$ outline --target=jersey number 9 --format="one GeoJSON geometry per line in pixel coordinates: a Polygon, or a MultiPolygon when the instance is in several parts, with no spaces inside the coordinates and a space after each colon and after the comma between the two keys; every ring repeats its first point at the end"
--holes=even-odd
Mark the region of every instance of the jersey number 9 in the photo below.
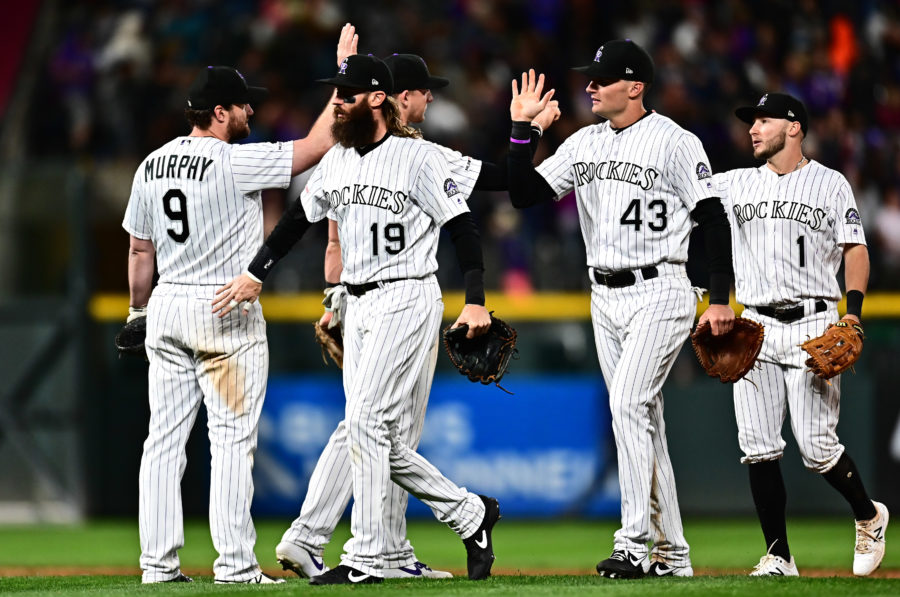
{"type": "Polygon", "coordinates": [[[186,208],[186,197],[183,192],[178,189],[170,189],[163,197],[163,208],[167,217],[172,221],[173,225],[167,228],[168,235],[174,240],[179,243],[184,243],[188,237],[189,233],[189,227],[186,208]]]}
{"type": "MultiPolygon", "coordinates": [[[[383,230],[385,245],[385,251],[389,254],[394,255],[399,253],[405,249],[405,231],[403,225],[398,223],[392,223],[385,226],[383,230]]],[[[379,244],[378,223],[374,223],[370,228],[372,235],[373,256],[379,256],[379,244]]]]}

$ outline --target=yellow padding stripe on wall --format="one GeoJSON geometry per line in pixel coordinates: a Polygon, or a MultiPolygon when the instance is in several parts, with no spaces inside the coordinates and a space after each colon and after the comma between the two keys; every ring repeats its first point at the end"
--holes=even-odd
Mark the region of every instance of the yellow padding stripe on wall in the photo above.
{"type": "MultiPolygon", "coordinates": [[[[486,296],[486,306],[502,318],[517,321],[541,321],[586,320],[590,318],[590,298],[587,292],[545,292],[523,295],[488,292],[486,296]]],[[[261,300],[267,322],[310,322],[319,318],[323,312],[321,292],[287,294],[263,294],[261,300]]],[[[89,304],[90,314],[96,321],[108,321],[123,322],[128,314],[128,296],[124,294],[95,294],[89,304]]],[[[867,294],[864,302],[863,318],[900,318],[900,292],[867,294]]],[[[464,294],[460,292],[446,292],[444,296],[446,320],[455,320],[464,304],[464,294]]],[[[698,314],[703,312],[708,305],[707,298],[698,306],[698,314]]],[[[739,313],[742,309],[731,296],[731,305],[739,313]]],[[[844,314],[845,304],[843,300],[839,305],[839,312],[844,314]]]]}

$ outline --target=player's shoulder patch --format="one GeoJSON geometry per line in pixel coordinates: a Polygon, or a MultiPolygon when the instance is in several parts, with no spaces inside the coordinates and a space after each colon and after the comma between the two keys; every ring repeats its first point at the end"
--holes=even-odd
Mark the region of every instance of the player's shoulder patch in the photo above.
{"type": "Polygon", "coordinates": [[[860,216],[858,212],[855,208],[849,208],[845,214],[845,223],[852,225],[861,225],[861,220],[860,216]]]}
{"type": "Polygon", "coordinates": [[[706,164],[702,162],[698,162],[696,166],[696,175],[698,180],[702,180],[708,178],[712,176],[711,170],[709,168],[706,164]]]}
{"type": "Polygon", "coordinates": [[[452,178],[448,178],[443,182],[443,187],[444,191],[449,198],[459,193],[458,186],[452,178]]]}

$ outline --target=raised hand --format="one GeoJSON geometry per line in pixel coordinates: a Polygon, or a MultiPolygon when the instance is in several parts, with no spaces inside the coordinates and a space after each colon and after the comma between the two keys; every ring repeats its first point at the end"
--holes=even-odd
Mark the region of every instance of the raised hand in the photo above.
{"type": "Polygon", "coordinates": [[[561,112],[559,108],[559,104],[557,100],[550,100],[547,105],[532,121],[533,124],[537,124],[541,129],[543,131],[548,129],[552,124],[554,122],[560,118],[561,112]]]}
{"type": "Polygon", "coordinates": [[[337,48],[337,62],[339,67],[348,56],[357,54],[357,49],[359,36],[355,32],[355,26],[347,22],[342,28],[337,48]]]}
{"type": "Polygon", "coordinates": [[[521,93],[516,80],[512,80],[512,100],[510,106],[510,114],[513,121],[530,121],[545,109],[555,93],[555,88],[542,95],[544,84],[544,74],[537,76],[533,68],[526,73],[522,73],[521,93]]]}

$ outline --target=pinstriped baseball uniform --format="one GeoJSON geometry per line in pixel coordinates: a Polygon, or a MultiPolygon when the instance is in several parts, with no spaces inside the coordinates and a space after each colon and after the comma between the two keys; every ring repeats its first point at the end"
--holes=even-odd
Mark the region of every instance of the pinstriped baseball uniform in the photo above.
{"type": "Polygon", "coordinates": [[[789,409],[792,429],[806,467],[823,474],[832,468],[844,451],[835,432],[839,414],[840,377],[833,378],[830,384],[807,371],[804,363],[808,355],[798,347],[806,338],[820,336],[828,325],[838,319],[836,305],[842,295],[836,276],[841,263],[843,244],[866,244],[863,229],[852,191],[843,175],[812,160],[804,167],[780,176],[767,167],[734,170],[716,175],[713,181],[722,198],[731,223],[737,300],[748,307],[742,315],[766,326],[759,364],[747,377],[752,383],[735,383],[734,398],[740,446],[745,455],[741,462],[749,463],[780,459],[785,445],[780,431],[789,409]],[[785,322],[757,312],[754,307],[787,307],[801,305],[805,311],[798,321],[785,322]]]}
{"type": "Polygon", "coordinates": [[[253,493],[252,464],[268,372],[268,350],[261,307],[254,303],[246,317],[235,310],[222,319],[211,313],[210,302],[216,289],[242,272],[263,241],[260,189],[289,186],[293,149],[290,143],[231,145],[211,137],[179,137],[150,154],[137,170],[122,227],[136,238],[153,241],[160,278],[149,300],[146,343],[149,359],[149,395],[151,418],[140,470],[140,507],[141,565],[145,583],[169,579],[180,569],[177,551],[184,543],[180,484],[185,465],[185,446],[202,401],[207,407],[211,453],[210,531],[218,556],[213,567],[216,580],[245,581],[261,574],[253,551],[256,537],[249,511],[253,493]]]}
{"type": "MultiPolygon", "coordinates": [[[[320,558],[336,527],[352,495],[349,454],[346,448],[346,429],[343,420],[329,439],[313,471],[300,513],[284,534],[282,540],[301,546],[320,558]]],[[[420,572],[412,567],[417,560],[412,546],[406,537],[406,511],[409,493],[392,482],[388,488],[388,495],[385,507],[385,532],[384,568],[406,568],[414,574],[420,572]]],[[[438,354],[439,342],[436,336],[418,381],[413,387],[397,425],[398,435],[412,451],[418,448],[438,354]]],[[[473,191],[481,169],[481,161],[467,156],[441,145],[423,140],[419,141],[439,151],[446,164],[463,200],[467,201],[473,191]]]]}
{"type": "Polygon", "coordinates": [[[617,450],[623,527],[615,533],[615,549],[625,549],[639,557],[647,554],[647,543],[653,541],[653,556],[675,566],[689,566],[689,547],[684,537],[673,472],[667,449],[661,389],[695,316],[696,300],[684,269],[692,224],[690,213],[699,201],[712,197],[708,159],[698,139],[664,116],[650,112],[633,124],[617,131],[606,122],[583,128],[566,140],[555,153],[536,168],[559,197],[574,189],[593,283],[596,275],[634,269],[635,283],[619,289],[596,283],[592,285],[592,318],[600,366],[608,387],[617,450]],[[640,268],[656,267],[658,275],[646,279],[640,268]]]}
{"type": "MultiPolygon", "coordinates": [[[[343,264],[342,283],[352,285],[383,283],[362,295],[348,297],[344,334],[344,389],[347,400],[345,418],[329,442],[335,452],[342,441],[346,444],[354,498],[351,523],[352,536],[345,546],[342,564],[380,577],[388,539],[385,501],[393,496],[391,479],[427,504],[439,520],[446,523],[464,539],[474,534],[486,514],[480,497],[455,485],[413,450],[421,431],[425,397],[434,365],[436,344],[443,311],[440,289],[433,275],[437,268],[436,253],[440,226],[468,209],[459,187],[447,168],[440,151],[425,141],[389,136],[375,148],[361,155],[357,150],[335,145],[325,156],[300,197],[308,219],[314,222],[327,217],[338,222],[343,264]]],[[[322,493],[321,479],[313,479],[311,487],[322,493]]]]}

